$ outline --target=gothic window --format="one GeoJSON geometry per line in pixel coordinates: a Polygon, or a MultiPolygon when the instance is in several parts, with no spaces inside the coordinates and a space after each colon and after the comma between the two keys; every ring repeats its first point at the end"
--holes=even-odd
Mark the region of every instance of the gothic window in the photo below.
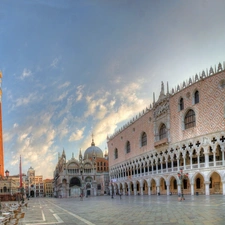
{"type": "Polygon", "coordinates": [[[179,104],[180,111],[184,109],[184,102],[183,98],[181,98],[179,104]]]}
{"type": "Polygon", "coordinates": [[[118,157],[118,151],[117,147],[114,151],[114,158],[117,159],[118,157]]]}
{"type": "Polygon", "coordinates": [[[141,147],[144,146],[148,145],[147,144],[147,136],[145,132],[144,131],[141,137],[141,147]]]}
{"type": "Polygon", "coordinates": [[[127,141],[126,148],[126,153],[129,153],[130,151],[130,143],[131,142],[127,141]]]}
{"type": "Polygon", "coordinates": [[[195,127],[196,123],[195,112],[191,109],[186,113],[184,121],[185,129],[192,128],[190,127],[195,127]]]}
{"type": "Polygon", "coordinates": [[[199,102],[199,91],[195,91],[194,96],[194,104],[200,103],[199,102]]]}
{"type": "Polygon", "coordinates": [[[159,138],[160,140],[164,138],[166,138],[167,135],[166,128],[165,124],[162,124],[159,130],[159,138]]]}
{"type": "Polygon", "coordinates": [[[98,184],[97,189],[100,190],[101,190],[101,184],[98,184]]]}

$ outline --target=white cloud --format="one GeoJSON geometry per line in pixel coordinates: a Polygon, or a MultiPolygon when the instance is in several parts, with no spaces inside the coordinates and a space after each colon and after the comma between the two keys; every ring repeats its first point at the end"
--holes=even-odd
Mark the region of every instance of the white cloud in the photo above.
{"type": "MultiPolygon", "coordinates": [[[[98,99],[94,99],[97,95],[88,96],[87,99],[88,109],[86,113],[85,111],[85,116],[92,115],[97,122],[96,123],[93,128],[93,132],[95,137],[96,146],[105,142],[108,134],[110,135],[114,133],[118,123],[130,119],[137,114],[148,105],[149,105],[148,100],[138,98],[138,94],[142,87],[142,81],[140,80],[135,83],[126,84],[126,86],[122,89],[115,90],[115,93],[107,94],[98,99]]],[[[86,149],[90,144],[90,138],[88,135],[85,139],[82,144],[82,149],[86,149]]]]}
{"type": "Polygon", "coordinates": [[[79,130],[77,129],[75,133],[72,133],[69,139],[70,142],[75,141],[81,140],[83,137],[83,135],[85,127],[84,127],[79,130]]]}
{"type": "Polygon", "coordinates": [[[68,91],[63,92],[59,97],[58,97],[56,101],[61,101],[67,97],[68,93],[68,91]]]}
{"type": "Polygon", "coordinates": [[[15,103],[12,108],[19,107],[24,105],[28,105],[28,104],[37,100],[38,98],[40,101],[40,96],[36,94],[37,93],[32,93],[30,94],[26,97],[22,97],[17,99],[14,101],[15,103]],[[39,96],[39,98],[37,97],[39,96]]]}
{"type": "Polygon", "coordinates": [[[21,76],[20,75],[20,79],[22,79],[22,80],[32,75],[32,74],[31,70],[27,69],[28,68],[24,68],[24,69],[21,76]]]}
{"type": "Polygon", "coordinates": [[[70,81],[69,83],[68,81],[64,83],[58,87],[59,89],[68,87],[70,85],[70,81]]]}
{"type": "Polygon", "coordinates": [[[84,87],[85,86],[81,85],[77,87],[77,91],[76,92],[77,96],[76,100],[77,102],[81,100],[83,96],[83,95],[82,91],[84,87]]]}
{"type": "Polygon", "coordinates": [[[12,135],[7,140],[9,144],[8,149],[11,153],[10,163],[13,168],[18,164],[18,160],[20,155],[22,156],[23,164],[24,167],[32,166],[36,170],[37,174],[47,176],[51,178],[55,167],[54,161],[56,153],[56,149],[54,145],[54,141],[56,138],[57,134],[52,123],[51,124],[51,119],[54,114],[50,112],[46,113],[42,111],[36,114],[35,118],[28,118],[21,127],[17,125],[13,127],[13,129],[6,133],[6,137],[12,135]]]}
{"type": "Polygon", "coordinates": [[[59,60],[58,58],[55,58],[52,62],[50,66],[53,68],[56,68],[59,60]]]}

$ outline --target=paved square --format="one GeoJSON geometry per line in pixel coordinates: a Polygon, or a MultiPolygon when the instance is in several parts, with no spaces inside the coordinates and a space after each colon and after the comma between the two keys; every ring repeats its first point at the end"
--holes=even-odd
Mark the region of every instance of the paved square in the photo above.
{"type": "Polygon", "coordinates": [[[204,196],[206,195],[192,196],[189,195],[185,196],[185,201],[179,203],[177,196],[174,195],[170,196],[151,196],[122,196],[122,200],[118,195],[113,199],[109,196],[102,196],[85,198],[81,202],[79,198],[56,199],[58,198],[31,198],[28,202],[28,207],[25,211],[25,217],[21,222],[25,225],[31,224],[35,225],[42,224],[90,225],[154,225],[174,225],[178,224],[185,225],[225,225],[225,215],[224,211],[225,201],[225,196],[220,195],[204,196]]]}

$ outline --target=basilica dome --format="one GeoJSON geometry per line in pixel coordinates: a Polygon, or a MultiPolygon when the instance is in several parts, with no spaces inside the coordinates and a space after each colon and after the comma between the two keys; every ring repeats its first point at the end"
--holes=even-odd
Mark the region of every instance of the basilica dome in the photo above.
{"type": "Polygon", "coordinates": [[[84,159],[87,159],[92,157],[93,153],[95,154],[95,157],[102,158],[103,158],[103,153],[101,149],[99,147],[95,146],[95,144],[92,138],[92,141],[91,146],[87,148],[84,154],[84,159]]]}

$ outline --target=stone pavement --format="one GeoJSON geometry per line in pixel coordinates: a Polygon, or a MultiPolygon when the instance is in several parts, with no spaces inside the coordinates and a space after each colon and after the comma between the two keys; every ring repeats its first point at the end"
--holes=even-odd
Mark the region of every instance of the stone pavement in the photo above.
{"type": "Polygon", "coordinates": [[[225,225],[225,215],[224,211],[225,201],[225,196],[219,195],[205,196],[201,195],[197,196],[186,195],[184,201],[179,202],[177,196],[174,195],[170,196],[151,196],[122,196],[122,200],[118,195],[113,199],[109,196],[102,196],[85,198],[82,202],[79,198],[69,198],[65,199],[53,198],[31,198],[28,202],[28,208],[24,209],[25,213],[25,218],[21,220],[21,224],[26,225],[43,225],[41,224],[64,225],[178,225],[225,225]]]}

